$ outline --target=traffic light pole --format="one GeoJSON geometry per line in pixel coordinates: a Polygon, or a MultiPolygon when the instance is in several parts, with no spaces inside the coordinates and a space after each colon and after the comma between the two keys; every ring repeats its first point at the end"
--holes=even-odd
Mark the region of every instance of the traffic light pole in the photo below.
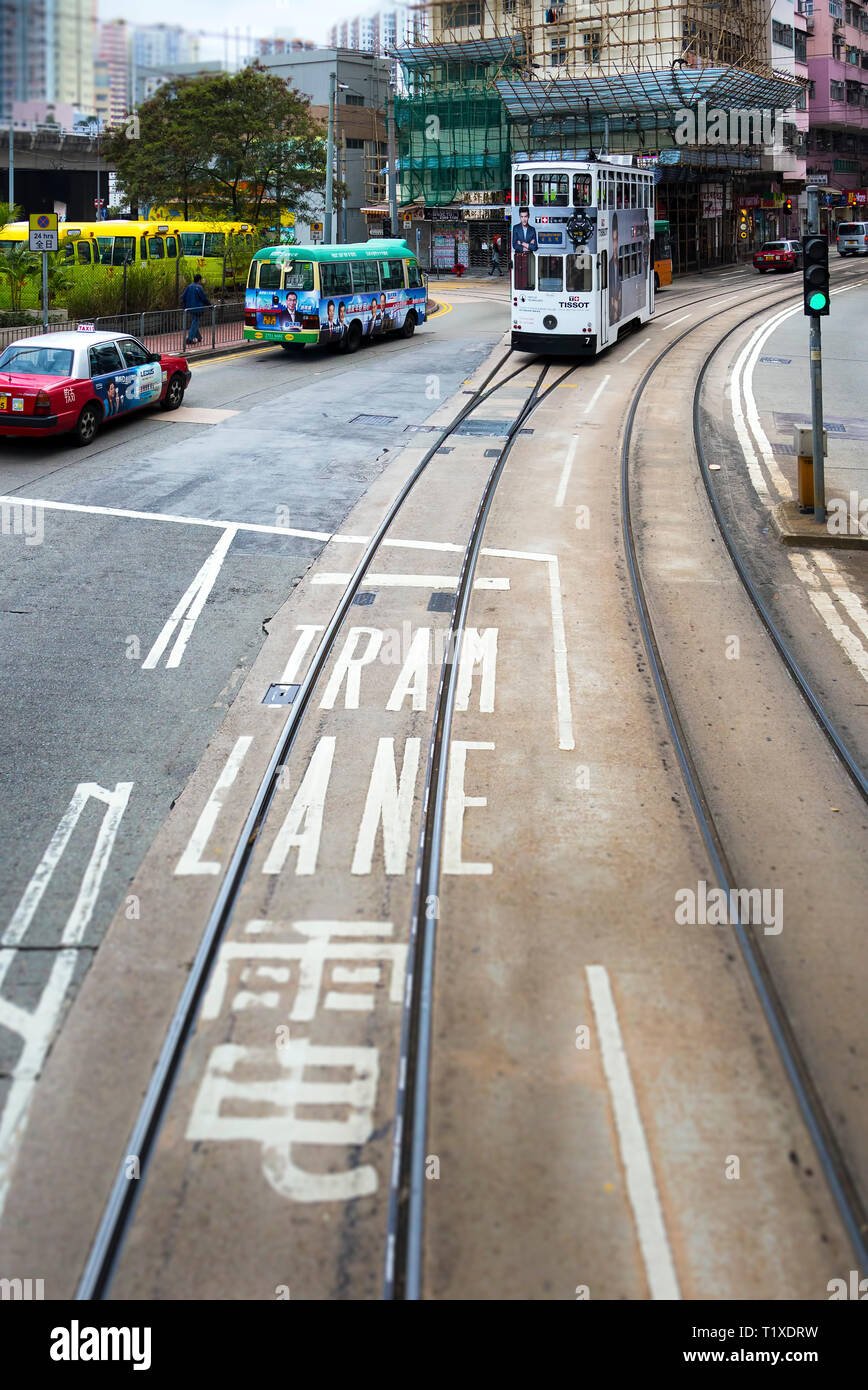
{"type": "Polygon", "coordinates": [[[811,383],[814,520],[821,525],[826,523],[823,439],[824,430],[823,423],[821,327],[819,316],[813,314],[810,318],[810,361],[811,383]]]}
{"type": "MultiPolygon", "coordinates": [[[[819,524],[826,524],[823,436],[822,352],[820,315],[812,314],[810,318],[810,363],[812,430],[814,520],[819,524]]],[[[806,190],[808,203],[808,234],[819,235],[819,190],[817,186],[809,186],[806,190]]]]}

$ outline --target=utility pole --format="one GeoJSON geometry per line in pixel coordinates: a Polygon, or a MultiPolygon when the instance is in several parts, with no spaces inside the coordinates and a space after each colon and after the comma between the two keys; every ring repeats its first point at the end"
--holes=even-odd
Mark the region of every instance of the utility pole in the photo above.
{"type": "Polygon", "coordinates": [[[396,143],[395,136],[395,93],[394,86],[390,79],[386,102],[387,135],[390,219],[393,237],[398,236],[397,205],[396,143]]]}
{"type": "Polygon", "coordinates": [[[324,231],[324,244],[332,244],[333,190],[333,171],[335,152],[334,133],[337,80],[337,73],[332,71],[329,75],[329,101],[327,143],[326,189],[325,196],[324,231]]]}
{"type": "Polygon", "coordinates": [[[10,113],[9,122],[9,162],[8,185],[8,200],[11,208],[14,206],[14,133],[12,117],[10,113]]]}

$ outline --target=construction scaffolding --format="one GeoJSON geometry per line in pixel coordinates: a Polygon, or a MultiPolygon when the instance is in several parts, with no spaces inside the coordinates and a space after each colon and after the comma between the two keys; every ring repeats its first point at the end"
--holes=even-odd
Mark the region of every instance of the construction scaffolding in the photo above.
{"type": "Polygon", "coordinates": [[[398,119],[402,202],[450,203],[462,188],[506,189],[511,156],[544,152],[571,156],[591,149],[624,152],[674,148],[676,114],[705,100],[707,107],[787,109],[800,91],[790,74],[775,74],[768,62],[766,0],[668,0],[642,5],[630,0],[564,0],[546,5],[543,0],[433,0],[424,7],[429,37],[396,51],[405,78],[398,119]]]}

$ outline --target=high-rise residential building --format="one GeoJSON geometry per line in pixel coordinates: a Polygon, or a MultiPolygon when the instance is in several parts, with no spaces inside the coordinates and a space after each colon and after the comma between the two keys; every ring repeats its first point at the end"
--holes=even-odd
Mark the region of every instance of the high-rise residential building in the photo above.
{"type": "Polygon", "coordinates": [[[84,115],[95,114],[94,65],[94,44],[97,31],[97,0],[0,0],[0,118],[10,118],[13,102],[40,102],[70,106],[84,115]]]}
{"type": "Polygon", "coordinates": [[[132,28],[130,42],[130,80],[132,104],[137,105],[151,96],[160,85],[183,68],[197,63],[199,59],[199,43],[198,36],[179,25],[156,24],[152,25],[137,25],[132,28]]]}
{"type": "Polygon", "coordinates": [[[868,7],[859,0],[797,0],[804,10],[807,28],[807,53],[810,82],[810,124],[807,140],[807,178],[828,190],[827,207],[820,208],[823,226],[830,215],[833,222],[854,216],[854,205],[863,217],[868,211],[865,200],[868,187],[868,7]],[[853,198],[848,214],[845,206],[833,213],[831,207],[838,189],[844,199],[853,198]]]}
{"type": "Polygon", "coordinates": [[[131,109],[130,66],[130,28],[123,18],[99,25],[96,60],[96,101],[97,113],[102,123],[113,123],[121,121],[131,109]]]}
{"type": "Polygon", "coordinates": [[[426,19],[420,11],[407,5],[399,5],[386,10],[377,10],[367,15],[354,17],[333,26],[329,31],[328,44],[334,47],[368,52],[387,57],[390,49],[398,43],[410,42],[424,31],[426,19]]]}

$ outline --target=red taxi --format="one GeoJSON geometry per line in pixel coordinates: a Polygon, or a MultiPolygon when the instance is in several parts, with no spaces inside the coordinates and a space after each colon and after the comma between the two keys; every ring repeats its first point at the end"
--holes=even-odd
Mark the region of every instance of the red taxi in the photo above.
{"type": "Polygon", "coordinates": [[[151,352],[144,344],[128,335],[94,331],[82,325],[77,331],[50,333],[14,341],[0,354],[0,436],[35,436],[71,432],[80,446],[91,443],[104,421],[157,403],[165,411],[180,407],[191,376],[185,357],[151,352]]]}
{"type": "Polygon", "coordinates": [[[770,271],[794,271],[802,265],[802,250],[801,243],[795,240],[766,241],[753,256],[753,265],[761,274],[770,271]]]}

